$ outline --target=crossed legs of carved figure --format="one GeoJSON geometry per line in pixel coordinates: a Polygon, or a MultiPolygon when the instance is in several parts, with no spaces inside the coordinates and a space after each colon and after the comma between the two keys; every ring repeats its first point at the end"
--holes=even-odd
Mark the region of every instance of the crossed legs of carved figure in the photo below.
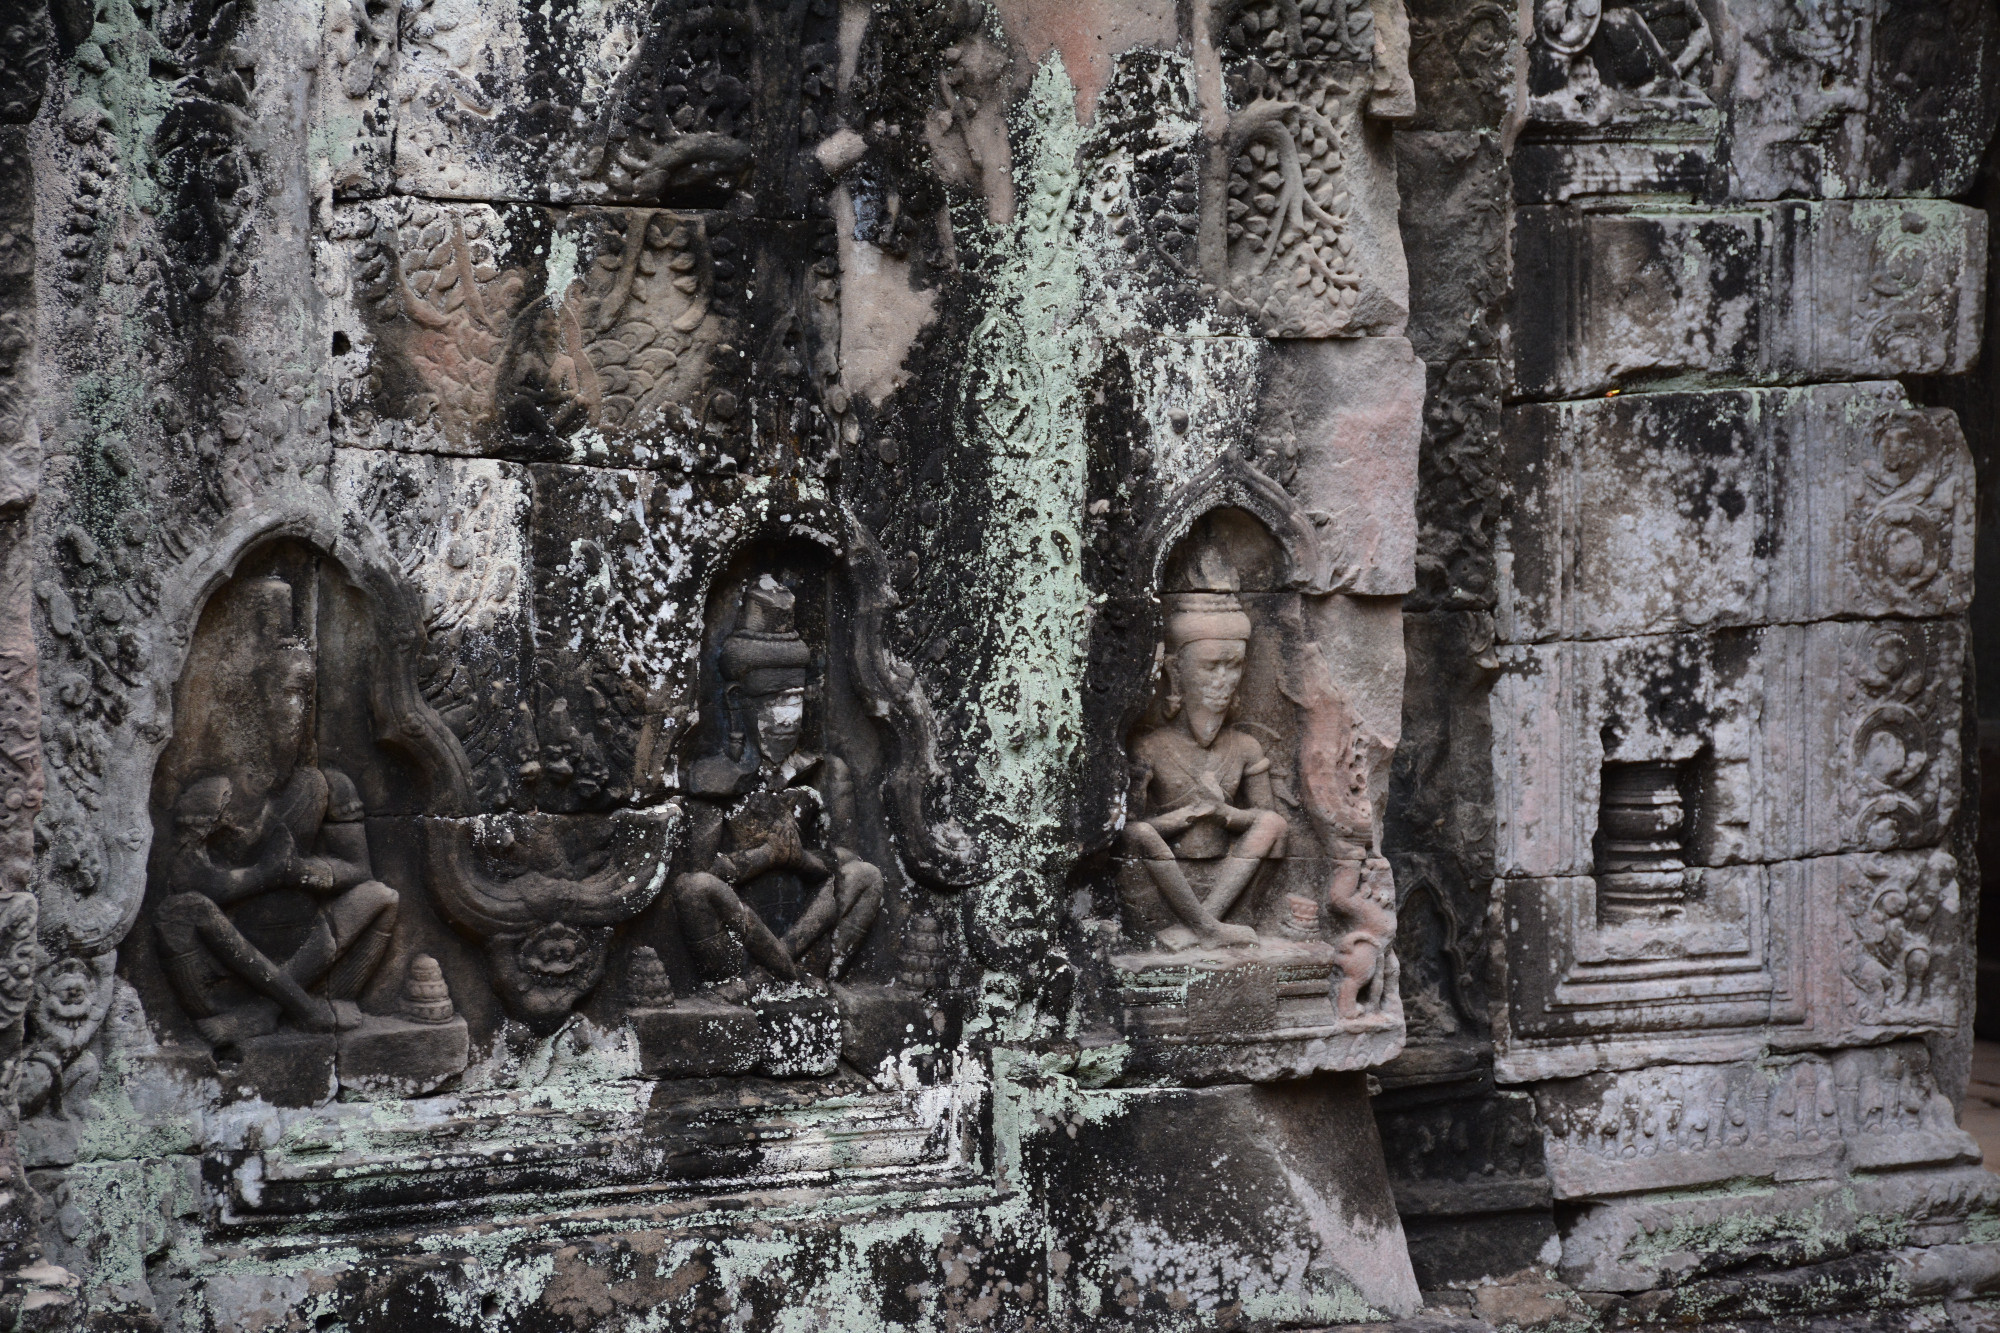
{"type": "Polygon", "coordinates": [[[214,999],[211,988],[213,967],[219,965],[275,1003],[301,1029],[320,1033],[335,1030],[330,1003],[308,993],[301,984],[247,940],[214,901],[196,892],[170,896],[161,904],[156,920],[163,948],[163,962],[186,1007],[209,1040],[223,1044],[268,1030],[268,1016],[241,1011],[225,1011],[214,999]]]}
{"type": "Polygon", "coordinates": [[[1218,919],[1226,915],[1268,858],[1281,854],[1289,823],[1284,816],[1272,811],[1261,811],[1251,826],[1236,838],[1217,871],[1204,903],[1208,911],[1218,919]]]}
{"type": "Polygon", "coordinates": [[[881,909],[883,876],[876,866],[854,858],[840,865],[835,875],[823,882],[809,905],[786,934],[782,943],[794,959],[802,957],[830,927],[833,931],[832,960],[827,973],[830,978],[837,978],[854,952],[863,944],[881,909]]]}
{"type": "Polygon", "coordinates": [[[355,1000],[390,946],[397,912],[399,894],[384,883],[370,880],[357,885],[322,906],[312,930],[300,948],[284,963],[283,972],[303,987],[316,987],[324,979],[326,993],[333,1006],[337,1026],[346,1029],[358,1026],[363,1018],[355,1000]]]}
{"type": "Polygon", "coordinates": [[[746,954],[773,975],[786,980],[796,980],[798,973],[792,955],[764,922],[725,881],[708,872],[689,872],[674,880],[674,899],[687,948],[703,978],[713,983],[740,982],[747,970],[746,954]]]}
{"type": "Polygon", "coordinates": [[[1183,866],[1168,843],[1149,823],[1133,822],[1124,829],[1125,845],[1140,857],[1154,887],[1180,924],[1156,932],[1162,946],[1176,950],[1191,947],[1197,940],[1214,945],[1238,947],[1254,945],[1258,939],[1253,927],[1221,921],[1189,883],[1183,866]]]}

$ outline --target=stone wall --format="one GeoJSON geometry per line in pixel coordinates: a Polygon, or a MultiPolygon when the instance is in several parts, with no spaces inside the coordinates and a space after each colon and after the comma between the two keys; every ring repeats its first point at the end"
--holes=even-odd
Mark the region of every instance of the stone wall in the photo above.
{"type": "Polygon", "coordinates": [[[0,14],[1,692],[0,1308],[23,1327],[190,1329],[1271,1329],[1473,1312],[1500,1322],[1730,1317],[1959,1300],[2000,1285],[2000,1192],[1953,1121],[1971,1016],[1972,827],[1963,779],[1975,482],[1958,421],[1898,383],[1972,372],[1985,319],[1986,215],[1965,203],[1997,111],[1992,7],[1849,0],[1088,0],[614,0],[586,5],[493,0],[50,0],[0,14]]]}

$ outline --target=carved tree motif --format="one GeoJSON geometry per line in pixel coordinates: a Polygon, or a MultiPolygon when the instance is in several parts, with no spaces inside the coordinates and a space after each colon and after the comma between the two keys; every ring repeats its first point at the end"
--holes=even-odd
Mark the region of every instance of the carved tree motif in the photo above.
{"type": "Polygon", "coordinates": [[[409,321],[400,348],[419,372],[423,387],[406,407],[412,423],[433,422],[455,442],[490,420],[503,355],[525,282],[519,271],[500,268],[489,211],[397,200],[387,213],[365,215],[353,260],[360,296],[378,319],[409,321]]]}
{"type": "Polygon", "coordinates": [[[713,262],[703,219],[637,209],[601,215],[596,233],[599,253],[588,271],[567,293],[560,315],[560,341],[571,366],[578,393],[594,421],[609,427],[632,427],[662,416],[669,406],[688,404],[703,379],[708,355],[700,331],[711,310],[713,262]]]}
{"type": "Polygon", "coordinates": [[[1372,7],[1347,0],[1249,0],[1223,8],[1217,15],[1218,42],[1225,56],[1232,109],[1220,145],[1228,171],[1223,285],[1241,307],[1261,317],[1270,331],[1290,336],[1326,337],[1345,328],[1362,288],[1351,225],[1353,199],[1345,177],[1353,151],[1352,134],[1372,86],[1374,43],[1372,7]]]}

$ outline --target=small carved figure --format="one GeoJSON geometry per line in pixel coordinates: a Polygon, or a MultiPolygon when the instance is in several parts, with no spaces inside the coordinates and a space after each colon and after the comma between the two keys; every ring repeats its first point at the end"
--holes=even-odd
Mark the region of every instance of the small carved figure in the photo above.
{"type": "Polygon", "coordinates": [[[185,784],[172,806],[172,846],[164,868],[168,893],[155,912],[164,968],[197,1026],[211,1042],[224,1046],[273,1031],[281,1016],[303,1031],[326,1032],[356,1028],[363,1019],[356,1000],[388,949],[397,913],[398,893],[373,877],[359,794],[345,773],[307,761],[317,666],[307,645],[287,634],[293,590],[284,580],[270,576],[246,588],[256,641],[244,646],[241,713],[234,718],[236,771],[206,771],[185,784]]]}
{"type": "Polygon", "coordinates": [[[1924,863],[1889,863],[1867,869],[1867,882],[1850,891],[1849,911],[1863,954],[1848,969],[1872,1007],[1884,1011],[1923,1006],[1931,1000],[1934,939],[1938,916],[1955,913],[1957,906],[1956,862],[1946,853],[1936,852],[1924,863]]]}
{"type": "Polygon", "coordinates": [[[1223,920],[1266,862],[1282,856],[1290,822],[1276,810],[1268,758],[1257,739],[1231,725],[1253,626],[1233,591],[1167,593],[1166,639],[1162,647],[1169,690],[1165,724],[1141,734],[1134,743],[1133,807],[1124,831],[1124,845],[1141,859],[1146,875],[1127,877],[1133,913],[1140,923],[1167,922],[1153,931],[1161,946],[1178,951],[1195,945],[1248,946],[1258,942],[1255,928],[1223,920]],[[1197,891],[1187,869],[1198,864],[1211,872],[1204,892],[1197,891]]]}
{"type": "Polygon", "coordinates": [[[851,770],[837,755],[800,750],[811,651],[794,627],[794,593],[766,574],[744,590],[738,624],[724,641],[720,661],[730,728],[727,753],[706,756],[691,767],[691,870],[674,880],[674,898],[689,952],[704,978],[736,995],[746,991],[751,962],[779,979],[797,980],[809,952],[825,937],[831,937],[823,974],[835,979],[865,940],[881,909],[883,875],[855,850],[856,807],[851,770]],[[767,921],[766,915],[792,916],[781,937],[767,921]]]}

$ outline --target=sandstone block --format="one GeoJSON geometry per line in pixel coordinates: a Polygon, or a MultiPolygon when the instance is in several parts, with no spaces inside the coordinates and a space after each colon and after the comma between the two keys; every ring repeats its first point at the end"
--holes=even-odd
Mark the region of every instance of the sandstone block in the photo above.
{"type": "Polygon", "coordinates": [[[1984,213],[1928,199],[1777,204],[1716,210],[1605,210],[1577,206],[1521,208],[1514,219],[1516,391],[1527,397],[1577,397],[1669,377],[1714,376],[1770,382],[1964,372],[1980,348],[1986,244],[1984,213]]]}
{"type": "Polygon", "coordinates": [[[641,1068],[648,1076],[664,1078],[697,1078],[748,1073],[763,1055],[764,1037],[755,1010],[721,1003],[696,996],[679,999],[671,1008],[639,1010],[628,1017],[639,1041],[641,1068]]]}
{"type": "Polygon", "coordinates": [[[842,1015],[834,998],[820,992],[796,993],[786,989],[753,994],[750,1001],[764,1045],[755,1065],[758,1071],[772,1077],[832,1074],[842,1051],[842,1015]]]}
{"type": "Polygon", "coordinates": [[[1672,909],[1643,916],[1608,912],[1604,876],[1503,880],[1494,888],[1506,917],[1506,1023],[1496,1038],[1496,1069],[1505,1081],[1568,1077],[1599,1069],[1633,1069],[1647,1064],[1750,1058],[1760,1051],[1860,1045],[1896,1036],[1954,1031],[1962,1012],[1968,977],[1946,943],[1959,927],[1962,904],[1957,863],[1946,851],[1913,851],[1849,855],[1687,872],[1688,895],[1672,909]]]}
{"type": "Polygon", "coordinates": [[[937,1006],[923,995],[891,986],[835,985],[834,994],[841,1018],[841,1061],[865,1073],[874,1074],[904,1050],[936,1046],[939,1035],[933,1019],[937,1006]]]}
{"type": "Polygon", "coordinates": [[[1514,501],[1501,532],[1499,633],[1507,641],[1656,633],[1688,628],[1861,616],[1928,616],[1958,613],[1970,601],[1972,465],[1955,418],[1949,412],[1911,407],[1893,384],[1862,384],[1805,389],[1642,394],[1579,403],[1506,409],[1503,428],[1514,501]]]}
{"type": "Polygon", "coordinates": [[[1958,807],[1963,628],[1953,621],[1844,622],[1503,649],[1501,677],[1492,693],[1497,866],[1504,877],[1590,874],[1608,797],[1607,779],[1631,765],[1662,765],[1676,797],[1675,853],[1689,865],[1736,865],[1849,852],[1936,846],[1958,807]]]}
{"type": "Polygon", "coordinates": [[[1416,539],[1414,515],[1406,498],[1416,487],[1417,450],[1422,427],[1424,367],[1401,337],[1282,342],[1271,349],[1263,411],[1266,437],[1281,433],[1296,449],[1298,497],[1326,549],[1327,571],[1314,582],[1359,595],[1396,595],[1413,588],[1416,539]]]}
{"type": "Polygon", "coordinates": [[[225,1092],[241,1097],[257,1097],[278,1106],[311,1107],[331,1101],[336,1094],[338,1041],[334,1035],[293,1032],[278,1032],[242,1041],[236,1051],[238,1060],[224,1062],[222,1070],[225,1092]]]}
{"type": "Polygon", "coordinates": [[[469,1037],[465,1018],[455,1015],[445,1023],[419,1023],[394,1017],[370,1016],[361,1027],[339,1034],[337,1068],[341,1086],[364,1094],[410,1096],[422,1095],[466,1068],[469,1057],[469,1037]]]}

